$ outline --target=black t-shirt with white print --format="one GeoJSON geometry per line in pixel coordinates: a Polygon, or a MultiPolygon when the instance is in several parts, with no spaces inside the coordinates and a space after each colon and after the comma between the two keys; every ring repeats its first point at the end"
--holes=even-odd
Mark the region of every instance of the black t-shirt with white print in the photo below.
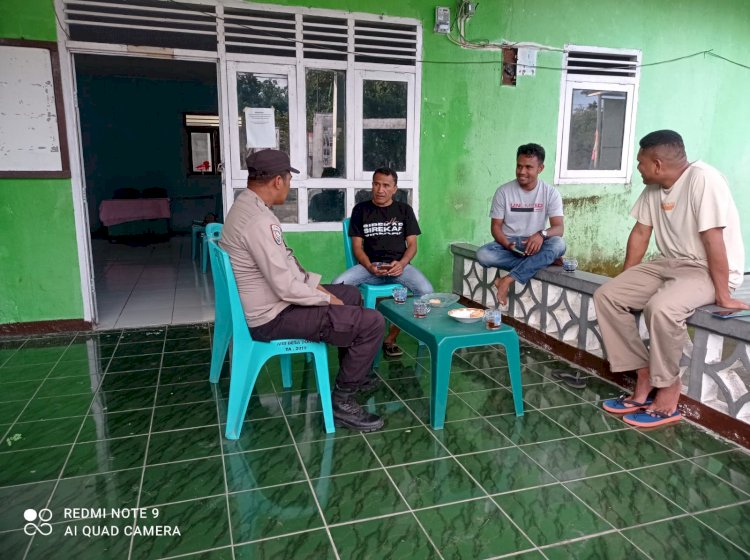
{"type": "Polygon", "coordinates": [[[363,237],[363,249],[371,262],[389,262],[400,259],[406,251],[406,237],[421,234],[417,220],[412,208],[407,204],[394,200],[389,206],[379,207],[371,201],[365,201],[358,204],[353,209],[348,233],[350,237],[363,237]]]}

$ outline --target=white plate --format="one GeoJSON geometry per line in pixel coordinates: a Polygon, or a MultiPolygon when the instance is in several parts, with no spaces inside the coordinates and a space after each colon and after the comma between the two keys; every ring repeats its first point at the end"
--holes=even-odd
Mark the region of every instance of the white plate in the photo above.
{"type": "Polygon", "coordinates": [[[468,308],[461,308],[457,309],[453,309],[448,311],[449,316],[457,321],[464,323],[473,323],[481,320],[484,316],[484,311],[480,309],[468,308]]]}

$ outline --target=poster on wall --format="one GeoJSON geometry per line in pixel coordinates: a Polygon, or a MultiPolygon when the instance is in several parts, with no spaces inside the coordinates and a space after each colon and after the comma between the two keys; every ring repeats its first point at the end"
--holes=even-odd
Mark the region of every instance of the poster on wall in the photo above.
{"type": "Polygon", "coordinates": [[[65,134],[62,126],[63,116],[56,45],[43,42],[0,40],[0,131],[0,177],[69,177],[65,134]]]}
{"type": "Polygon", "coordinates": [[[256,108],[244,107],[246,138],[246,147],[249,149],[258,149],[269,148],[278,149],[278,141],[276,132],[274,108],[256,108]]]}

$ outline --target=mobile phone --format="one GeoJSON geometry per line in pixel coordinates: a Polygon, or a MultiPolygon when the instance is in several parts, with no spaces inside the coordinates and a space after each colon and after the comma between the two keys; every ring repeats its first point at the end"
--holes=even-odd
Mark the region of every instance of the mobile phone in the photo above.
{"type": "Polygon", "coordinates": [[[526,256],[525,252],[517,248],[518,247],[514,245],[511,249],[512,251],[521,256],[526,256]]]}
{"type": "Polygon", "coordinates": [[[750,316],[750,310],[736,310],[738,309],[728,310],[723,309],[721,310],[716,310],[711,312],[712,315],[719,318],[725,319],[737,317],[741,317],[750,316]]]}

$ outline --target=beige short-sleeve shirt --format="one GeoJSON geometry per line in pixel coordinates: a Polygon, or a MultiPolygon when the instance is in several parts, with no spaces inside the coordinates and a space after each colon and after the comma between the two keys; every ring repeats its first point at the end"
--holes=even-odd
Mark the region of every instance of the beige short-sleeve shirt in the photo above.
{"type": "Polygon", "coordinates": [[[734,290],[742,283],[744,267],[744,250],[738,213],[726,180],[718,170],[703,162],[698,161],[690,165],[670,189],[664,189],[657,185],[646,185],[630,213],[639,222],[653,228],[658,249],[665,258],[696,260],[708,268],[706,252],[699,233],[714,228],[723,228],[723,235],[729,267],[729,287],[734,290]]]}

